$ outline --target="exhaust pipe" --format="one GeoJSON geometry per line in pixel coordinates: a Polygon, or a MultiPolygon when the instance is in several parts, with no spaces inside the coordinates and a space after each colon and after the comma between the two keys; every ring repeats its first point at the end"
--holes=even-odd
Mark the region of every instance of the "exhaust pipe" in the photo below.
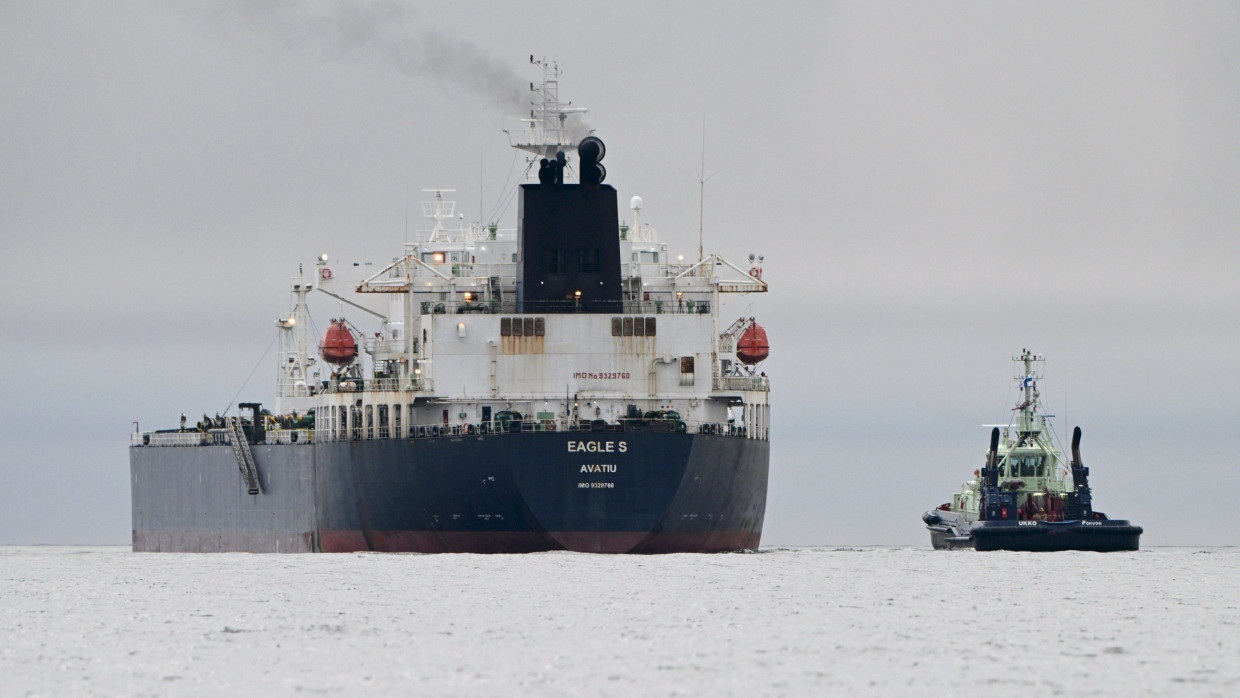
{"type": "Polygon", "coordinates": [[[998,476],[997,467],[997,451],[1000,434],[1000,430],[996,427],[992,429],[985,478],[987,486],[992,487],[997,486],[997,480],[998,476]]]}
{"type": "Polygon", "coordinates": [[[1075,501],[1070,505],[1072,518],[1088,519],[1093,518],[1094,514],[1092,507],[1092,498],[1088,482],[1089,468],[1084,466],[1079,449],[1081,430],[1079,426],[1074,428],[1072,443],[1072,460],[1071,467],[1075,491],[1075,501]]]}
{"type": "Polygon", "coordinates": [[[1074,429],[1071,447],[1072,459],[1071,468],[1075,487],[1080,488],[1087,485],[1088,469],[1084,467],[1079,448],[1082,434],[1081,428],[1077,425],[1074,429]]]}

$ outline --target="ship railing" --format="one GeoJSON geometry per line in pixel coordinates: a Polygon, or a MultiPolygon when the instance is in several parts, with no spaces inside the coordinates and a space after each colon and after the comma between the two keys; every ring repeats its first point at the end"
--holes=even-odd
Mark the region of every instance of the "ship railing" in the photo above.
{"type": "Polygon", "coordinates": [[[325,381],[321,392],[328,393],[376,392],[387,391],[401,390],[401,379],[390,378],[374,378],[370,379],[352,378],[346,378],[335,381],[325,381]]]}
{"type": "MultiPolygon", "coordinates": [[[[561,300],[527,301],[522,312],[529,314],[553,312],[562,314],[583,313],[615,313],[649,315],[710,315],[712,302],[707,298],[670,297],[666,299],[625,299],[616,301],[590,300],[561,300]]],[[[415,309],[423,315],[486,314],[518,314],[516,300],[508,299],[501,301],[492,299],[475,301],[451,300],[435,300],[417,301],[415,309]]],[[[403,352],[403,348],[393,348],[392,353],[403,352]]],[[[367,352],[371,345],[368,339],[367,352]]]]}
{"type": "Polygon", "coordinates": [[[224,429],[211,429],[206,431],[190,430],[179,431],[131,433],[131,446],[175,447],[217,445],[231,445],[231,436],[229,431],[224,429]]]}
{"type": "Polygon", "coordinates": [[[685,297],[677,298],[670,297],[666,299],[654,298],[650,300],[643,299],[639,300],[633,299],[625,300],[625,312],[634,314],[657,315],[663,314],[678,315],[710,315],[710,301],[705,298],[689,298],[685,297]]]}
{"type": "Polygon", "coordinates": [[[422,315],[437,314],[485,314],[516,313],[516,299],[502,301],[497,299],[479,299],[477,300],[436,300],[418,301],[418,309],[422,315]]]}
{"type": "MultiPolygon", "coordinates": [[[[462,278],[472,278],[480,280],[491,278],[515,278],[517,265],[511,262],[438,261],[432,257],[424,259],[421,264],[415,264],[410,267],[410,277],[416,280],[429,279],[433,281],[449,277],[462,278]]],[[[433,255],[436,253],[424,252],[423,255],[433,255]]]]}
{"type": "Polygon", "coordinates": [[[719,391],[764,391],[769,390],[769,380],[763,376],[721,376],[715,380],[714,390],[719,391]]]}
{"type": "Polygon", "coordinates": [[[365,340],[364,348],[367,353],[372,354],[401,355],[405,353],[406,349],[406,341],[401,339],[383,339],[371,337],[365,340]]]}
{"type": "Polygon", "coordinates": [[[609,423],[602,420],[567,422],[531,419],[486,422],[477,424],[446,424],[412,425],[407,428],[406,437],[415,439],[514,434],[542,432],[568,432],[572,433],[601,432],[623,433],[627,431],[638,432],[669,432],[703,434],[745,438],[749,435],[743,425],[724,422],[687,422],[683,420],[634,418],[609,423]]]}
{"type": "Polygon", "coordinates": [[[629,298],[618,300],[528,300],[523,304],[523,312],[527,314],[542,313],[570,314],[579,313],[602,314],[610,313],[644,315],[710,315],[710,301],[706,299],[681,298],[645,300],[629,298]]]}
{"type": "Polygon", "coordinates": [[[198,446],[204,443],[205,433],[196,431],[172,432],[156,432],[136,433],[131,435],[131,445],[171,447],[176,446],[198,446]]]}
{"type": "Polygon", "coordinates": [[[313,443],[314,429],[275,429],[266,431],[265,438],[265,443],[269,445],[307,443],[313,443]]]}
{"type": "MultiPolygon", "coordinates": [[[[412,253],[420,247],[432,247],[437,243],[460,244],[466,244],[489,241],[517,241],[517,228],[502,228],[497,225],[480,226],[476,225],[470,228],[442,229],[443,230],[422,229],[415,232],[416,242],[405,242],[406,253],[412,253]]],[[[425,206],[435,202],[423,202],[425,212],[425,206]]]]}
{"type": "MultiPolygon", "coordinates": [[[[362,440],[364,434],[369,434],[368,440],[386,440],[390,438],[432,438],[515,434],[558,431],[575,433],[598,432],[667,432],[705,434],[744,438],[748,435],[744,426],[730,423],[716,422],[687,422],[683,420],[652,418],[634,418],[613,422],[595,421],[523,420],[494,421],[475,424],[441,424],[413,425],[404,430],[393,425],[392,429],[382,426],[376,429],[349,429],[352,440],[362,440]]],[[[178,447],[232,445],[232,434],[225,429],[213,429],[206,431],[160,432],[131,433],[131,446],[178,447]]],[[[315,441],[315,429],[270,429],[265,432],[265,445],[309,444],[315,441]]]]}

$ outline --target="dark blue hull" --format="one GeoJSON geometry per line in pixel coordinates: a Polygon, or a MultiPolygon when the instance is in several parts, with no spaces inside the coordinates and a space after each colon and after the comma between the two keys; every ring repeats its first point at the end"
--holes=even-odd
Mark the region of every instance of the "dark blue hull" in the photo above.
{"type": "Polygon", "coordinates": [[[982,551],[998,550],[1048,552],[1069,550],[1107,552],[1138,550],[1142,528],[1124,520],[1074,520],[1058,522],[1042,521],[1015,521],[1011,520],[966,522],[959,514],[932,510],[923,515],[935,549],[974,549],[982,551]]]}
{"type": "Polygon", "coordinates": [[[971,533],[977,550],[1048,551],[1074,550],[1103,552],[1134,551],[1139,549],[1139,538],[1144,529],[1121,520],[1057,521],[988,521],[974,524],[971,533]]]}
{"type": "Polygon", "coordinates": [[[765,510],[769,453],[769,442],[724,435],[631,432],[539,432],[357,441],[254,447],[263,494],[247,495],[228,447],[132,448],[135,550],[281,550],[505,553],[556,550],[621,553],[712,552],[758,548],[765,510]]]}

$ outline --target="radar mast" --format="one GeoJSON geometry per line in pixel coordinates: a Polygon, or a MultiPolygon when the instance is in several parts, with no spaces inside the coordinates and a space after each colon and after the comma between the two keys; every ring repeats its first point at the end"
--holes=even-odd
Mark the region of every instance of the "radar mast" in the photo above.
{"type": "Polygon", "coordinates": [[[581,137],[589,134],[584,126],[578,129],[581,133],[575,139],[569,119],[571,115],[587,113],[586,107],[573,107],[571,102],[562,102],[557,94],[561,72],[556,63],[545,59],[536,59],[531,54],[530,63],[541,69],[543,76],[540,84],[529,83],[533,97],[528,117],[520,120],[528,124],[529,130],[523,134],[517,134],[515,141],[511,141],[513,135],[509,132],[511,146],[531,153],[540,158],[555,159],[556,153],[562,151],[566,153],[576,149],[581,137]]]}

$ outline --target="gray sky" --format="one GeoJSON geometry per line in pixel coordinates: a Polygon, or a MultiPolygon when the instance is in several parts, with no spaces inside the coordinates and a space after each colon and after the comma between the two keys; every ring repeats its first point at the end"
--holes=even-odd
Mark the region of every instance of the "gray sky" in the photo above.
{"type": "MultiPolygon", "coordinates": [[[[398,253],[424,188],[455,188],[465,217],[515,225],[515,206],[494,213],[518,175],[502,129],[516,127],[514,97],[539,75],[526,63],[531,52],[562,65],[561,95],[591,109],[587,121],[608,144],[608,183],[645,201],[644,220],[687,256],[696,249],[703,136],[706,162],[705,246],[739,263],[751,252],[764,254],[771,293],[726,305],[724,317],[754,314],[769,330],[776,406],[765,544],[928,544],[919,513],[945,500],[981,461],[988,423],[1006,420],[1015,400],[1011,357],[1027,346],[1049,357],[1043,393],[1063,435],[1081,424],[1098,508],[1146,526],[1145,544],[1240,544],[1240,513],[1215,494],[1239,491],[1236,357],[1240,331],[1240,41],[1240,7],[1234,3],[607,3],[216,3],[0,1],[0,234],[7,263],[0,278],[0,355],[9,370],[0,411],[0,543],[128,543],[130,522],[127,443],[134,419],[145,429],[173,427],[179,415],[221,411],[234,397],[272,402],[275,358],[259,362],[289,304],[287,281],[319,253],[382,264],[398,253]]],[[[316,312],[336,310],[320,296],[316,312]]]]}

